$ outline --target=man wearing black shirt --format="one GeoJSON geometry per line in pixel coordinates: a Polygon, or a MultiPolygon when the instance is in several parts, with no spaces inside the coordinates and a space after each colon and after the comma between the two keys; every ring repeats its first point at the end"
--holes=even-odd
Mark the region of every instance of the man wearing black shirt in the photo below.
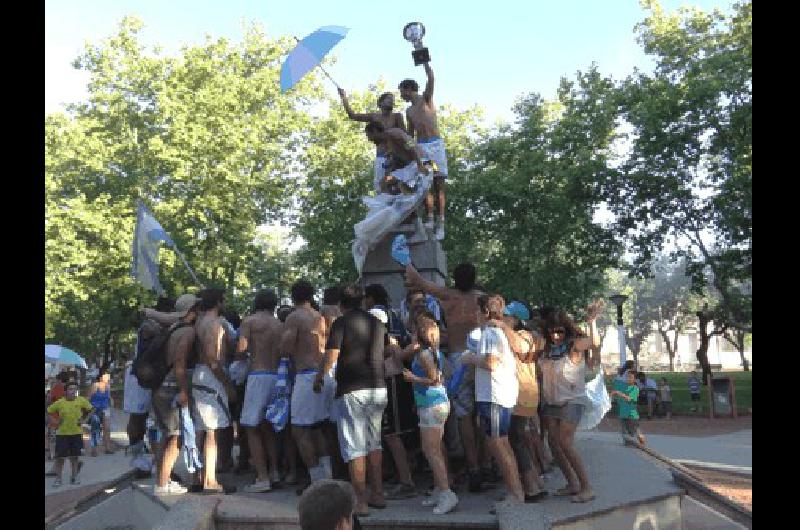
{"type": "Polygon", "coordinates": [[[343,459],[348,465],[351,482],[358,498],[355,514],[368,515],[368,506],[383,509],[386,505],[382,482],[381,421],[387,398],[383,366],[383,352],[386,329],[379,320],[361,308],[363,293],[360,287],[351,284],[343,289],[340,302],[343,315],[334,322],[329,335],[322,369],[318,373],[315,383],[315,391],[321,391],[323,384],[323,375],[336,366],[336,397],[340,399],[339,419],[337,423],[338,438],[343,459]],[[366,470],[369,463],[371,490],[368,497],[366,490],[366,470]]]}

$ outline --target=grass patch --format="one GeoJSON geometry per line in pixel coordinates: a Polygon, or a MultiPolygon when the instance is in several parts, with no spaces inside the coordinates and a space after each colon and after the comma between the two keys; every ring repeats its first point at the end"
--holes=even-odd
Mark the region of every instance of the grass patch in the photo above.
{"type": "MultiPolygon", "coordinates": [[[[651,372],[646,374],[659,382],[662,377],[666,378],[671,389],[672,399],[672,414],[708,416],[709,411],[709,388],[701,384],[700,401],[692,401],[687,382],[690,372],[651,372]]],[[[724,377],[731,378],[735,386],[736,409],[738,414],[749,414],[752,407],[752,372],[734,371],[736,372],[713,372],[713,378],[724,377]]],[[[646,406],[640,406],[640,414],[646,414],[646,406]]],[[[610,384],[613,378],[609,380],[608,389],[613,389],[610,384]]],[[[699,369],[697,375],[701,375],[699,369]]]]}

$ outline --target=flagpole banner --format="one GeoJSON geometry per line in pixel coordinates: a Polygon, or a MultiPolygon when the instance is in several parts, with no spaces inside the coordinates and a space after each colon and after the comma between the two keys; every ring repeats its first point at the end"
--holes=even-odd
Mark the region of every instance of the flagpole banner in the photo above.
{"type": "Polygon", "coordinates": [[[132,256],[132,277],[146,288],[163,295],[164,290],[159,281],[158,274],[158,254],[161,241],[174,248],[174,242],[143,203],[137,200],[137,217],[133,241],[132,256]]]}

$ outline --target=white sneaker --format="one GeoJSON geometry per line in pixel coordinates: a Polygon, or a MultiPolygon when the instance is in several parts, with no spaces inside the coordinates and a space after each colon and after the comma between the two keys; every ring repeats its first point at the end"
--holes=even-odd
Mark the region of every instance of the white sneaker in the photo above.
{"type": "Polygon", "coordinates": [[[439,500],[440,494],[435,491],[431,494],[431,495],[422,501],[422,506],[428,507],[435,506],[439,503],[439,500]]]}
{"type": "Polygon", "coordinates": [[[170,480],[166,485],[162,487],[154,484],[154,493],[157,495],[167,495],[182,494],[186,493],[188,489],[175,482],[170,480]]]}
{"type": "Polygon", "coordinates": [[[269,480],[263,480],[261,481],[257,481],[251,484],[244,486],[243,491],[250,493],[257,493],[266,492],[271,490],[271,484],[269,480]]]}
{"type": "Polygon", "coordinates": [[[433,231],[434,229],[434,221],[431,217],[429,220],[424,223],[425,228],[429,231],[433,231]]]}
{"type": "Polygon", "coordinates": [[[458,504],[459,500],[456,494],[452,490],[448,490],[442,493],[439,498],[439,501],[433,509],[433,513],[438,515],[445,514],[453,510],[458,504]]]}

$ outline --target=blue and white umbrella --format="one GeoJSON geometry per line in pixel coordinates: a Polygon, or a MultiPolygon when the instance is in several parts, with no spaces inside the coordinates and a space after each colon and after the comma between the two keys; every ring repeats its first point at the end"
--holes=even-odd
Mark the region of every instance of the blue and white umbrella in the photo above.
{"type": "MultiPolygon", "coordinates": [[[[299,41],[297,45],[288,55],[282,66],[280,81],[282,93],[290,89],[307,73],[314,67],[319,65],[325,56],[347,33],[350,29],[340,26],[324,26],[299,41]]],[[[324,69],[320,66],[325,75],[338,87],[336,83],[324,69]]]]}
{"type": "Polygon", "coordinates": [[[45,346],[45,361],[60,365],[77,366],[81,368],[87,369],[88,367],[84,359],[77,353],[63,346],[50,344],[45,346]]]}

